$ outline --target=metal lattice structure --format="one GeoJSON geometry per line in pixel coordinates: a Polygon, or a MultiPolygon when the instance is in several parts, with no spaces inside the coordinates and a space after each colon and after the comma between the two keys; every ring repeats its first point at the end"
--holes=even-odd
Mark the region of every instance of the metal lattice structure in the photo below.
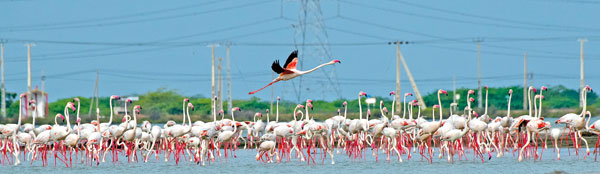
{"type": "MultiPolygon", "coordinates": [[[[303,70],[326,62],[332,60],[332,55],[328,40],[328,35],[325,29],[325,24],[323,20],[323,14],[319,0],[300,0],[300,7],[298,15],[298,23],[293,25],[295,30],[294,41],[297,50],[299,50],[299,69],[303,70]],[[306,45],[306,43],[319,43],[317,44],[306,45]]],[[[337,98],[341,98],[341,92],[337,78],[335,66],[328,66],[330,67],[317,70],[321,73],[315,73],[306,77],[301,76],[291,82],[292,88],[286,88],[294,90],[296,101],[300,102],[307,98],[320,99],[324,99],[333,97],[337,98]]]]}

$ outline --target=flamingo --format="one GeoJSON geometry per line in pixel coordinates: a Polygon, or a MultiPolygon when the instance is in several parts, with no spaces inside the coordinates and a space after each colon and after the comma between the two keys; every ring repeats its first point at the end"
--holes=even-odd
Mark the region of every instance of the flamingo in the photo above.
{"type": "Polygon", "coordinates": [[[342,63],[338,60],[333,60],[329,62],[320,65],[314,68],[307,71],[303,71],[299,70],[296,69],[298,58],[298,50],[294,50],[288,57],[283,67],[282,68],[278,60],[275,60],[271,66],[272,70],[276,73],[280,75],[279,76],[267,85],[255,91],[249,92],[249,96],[277,82],[282,81],[286,81],[302,75],[307,74],[314,71],[327,65],[332,65],[336,63],[342,63]]]}

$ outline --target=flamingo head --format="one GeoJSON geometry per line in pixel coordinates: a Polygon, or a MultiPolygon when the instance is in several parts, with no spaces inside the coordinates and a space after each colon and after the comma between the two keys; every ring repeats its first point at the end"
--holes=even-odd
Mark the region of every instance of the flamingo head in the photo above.
{"type": "Polygon", "coordinates": [[[371,114],[371,112],[369,108],[367,111],[367,115],[370,116],[371,114]]]}
{"type": "Polygon", "coordinates": [[[134,109],[140,109],[141,111],[142,107],[140,105],[136,105],[135,104],[134,109]]]}
{"type": "Polygon", "coordinates": [[[533,93],[537,93],[537,89],[535,87],[531,86],[530,88],[535,92],[533,93]]]}
{"type": "Polygon", "coordinates": [[[262,114],[259,112],[258,112],[254,114],[256,115],[254,116],[262,117],[262,114]]]}
{"type": "Polygon", "coordinates": [[[383,112],[387,114],[388,112],[387,108],[385,107],[383,107],[383,112]]]}
{"type": "Polygon", "coordinates": [[[445,94],[447,96],[448,95],[446,90],[443,90],[441,89],[437,92],[441,94],[445,94]]]}
{"type": "Polygon", "coordinates": [[[116,100],[120,99],[120,97],[116,95],[113,95],[109,98],[112,100],[116,100]]]}
{"type": "Polygon", "coordinates": [[[330,62],[332,63],[330,64],[340,63],[341,65],[341,61],[339,60],[334,60],[330,62]]]}
{"type": "Polygon", "coordinates": [[[299,104],[296,106],[300,109],[304,108],[304,105],[299,104]]]}
{"type": "Polygon", "coordinates": [[[280,97],[278,95],[276,99],[279,101],[280,99],[280,97]]]}
{"type": "Polygon", "coordinates": [[[417,100],[413,100],[412,102],[413,106],[417,106],[418,105],[418,101],[417,100]]]}
{"type": "Polygon", "coordinates": [[[62,114],[58,113],[56,116],[60,117],[63,121],[64,123],[65,118],[62,114]]]}
{"type": "Polygon", "coordinates": [[[311,109],[312,110],[313,110],[313,106],[312,103],[307,103],[307,107],[311,109]]]}
{"type": "Polygon", "coordinates": [[[585,89],[586,87],[586,91],[587,90],[591,92],[593,92],[592,88],[589,87],[589,85],[586,85],[585,89]]]}
{"type": "Polygon", "coordinates": [[[380,100],[380,105],[383,106],[384,106],[383,100],[380,100]]]}
{"type": "Polygon", "coordinates": [[[392,91],[388,94],[391,96],[391,95],[395,95],[395,93],[396,92],[392,91]]]}
{"type": "Polygon", "coordinates": [[[367,95],[368,94],[362,91],[360,91],[358,95],[359,95],[359,97],[361,96],[365,96],[366,98],[367,95]]]}
{"type": "Polygon", "coordinates": [[[306,103],[312,103],[313,101],[314,100],[308,99],[307,99],[306,103]]]}
{"type": "Polygon", "coordinates": [[[413,96],[413,94],[411,93],[405,93],[404,95],[405,97],[409,96],[413,96]]]}
{"type": "Polygon", "coordinates": [[[471,97],[469,100],[470,102],[474,102],[475,101],[474,98],[471,97]]]}
{"type": "Polygon", "coordinates": [[[347,101],[345,101],[341,104],[344,106],[347,106],[347,101]]]}
{"type": "Polygon", "coordinates": [[[487,91],[488,87],[488,86],[486,85],[484,86],[487,91]]]}
{"type": "Polygon", "coordinates": [[[439,108],[441,106],[437,105],[434,105],[433,108],[439,108]]]}
{"type": "Polygon", "coordinates": [[[80,102],[80,99],[79,98],[75,98],[74,97],[73,102],[80,102]]]}
{"type": "Polygon", "coordinates": [[[192,103],[188,103],[187,107],[191,108],[192,111],[194,111],[194,105],[192,103]]]}
{"type": "Polygon", "coordinates": [[[81,120],[80,118],[77,118],[76,123],[79,124],[81,120]]]}
{"type": "Polygon", "coordinates": [[[132,100],[128,98],[127,98],[125,102],[128,103],[132,103],[132,100]]]}
{"type": "Polygon", "coordinates": [[[474,90],[468,90],[468,94],[474,94],[474,90]]]}
{"type": "Polygon", "coordinates": [[[218,99],[217,96],[214,96],[214,100],[216,101],[218,99]]]}
{"type": "Polygon", "coordinates": [[[68,108],[72,109],[72,110],[74,113],[76,109],[73,103],[72,102],[68,102],[67,105],[68,108]]]}
{"type": "MultiPolygon", "coordinates": [[[[239,107],[235,107],[231,110],[234,111],[241,111],[241,109],[239,107]]],[[[223,113],[223,110],[221,110],[220,113],[223,113]]]]}
{"type": "Polygon", "coordinates": [[[122,122],[126,122],[127,120],[128,119],[124,116],[122,120],[122,122]]]}
{"type": "Polygon", "coordinates": [[[266,110],[267,115],[269,113],[271,113],[269,111],[271,110],[267,109],[266,110]]]}
{"type": "Polygon", "coordinates": [[[543,91],[547,91],[547,87],[546,86],[542,86],[540,90],[543,91]]]}
{"type": "Polygon", "coordinates": [[[477,113],[478,112],[473,111],[473,115],[474,114],[477,119],[479,116],[477,113]]]}
{"type": "Polygon", "coordinates": [[[510,94],[508,95],[512,95],[513,91],[511,88],[508,93],[510,94]]]}
{"type": "Polygon", "coordinates": [[[20,94],[19,98],[22,98],[26,96],[26,93],[21,93],[23,94],[20,94]]]}

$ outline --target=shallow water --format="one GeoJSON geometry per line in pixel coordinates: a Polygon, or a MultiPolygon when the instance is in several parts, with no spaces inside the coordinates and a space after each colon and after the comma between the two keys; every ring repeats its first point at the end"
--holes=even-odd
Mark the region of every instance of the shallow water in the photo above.
{"type": "Polygon", "coordinates": [[[551,148],[544,150],[541,161],[535,161],[526,158],[523,162],[518,162],[516,157],[507,152],[503,158],[496,158],[494,154],[491,160],[486,160],[483,164],[479,158],[474,160],[472,152],[467,153],[468,160],[459,160],[456,155],[454,164],[447,162],[445,157],[441,159],[437,158],[437,152],[432,163],[422,160],[418,153],[413,153],[413,158],[409,161],[403,154],[404,163],[399,163],[394,155],[389,163],[385,159],[385,154],[380,153],[378,163],[369,153],[365,153],[366,158],[352,160],[342,154],[335,154],[336,165],[331,165],[328,157],[323,164],[320,157],[316,157],[317,164],[308,164],[295,159],[288,161],[284,160],[280,163],[263,164],[254,160],[256,152],[252,150],[237,150],[237,158],[229,158],[227,162],[217,157],[215,162],[203,166],[187,161],[182,161],[177,165],[173,160],[166,162],[161,158],[159,162],[154,158],[150,158],[148,163],[138,162],[127,163],[125,157],[119,157],[119,164],[113,164],[109,154],[107,162],[94,165],[74,163],[73,168],[67,168],[58,161],[55,168],[53,156],[48,159],[49,166],[43,168],[38,160],[34,163],[24,162],[19,166],[4,165],[0,166],[2,173],[103,173],[144,172],[144,174],[184,172],[182,173],[199,172],[240,173],[279,172],[338,173],[354,172],[363,173],[387,173],[391,172],[398,173],[410,172],[423,173],[439,172],[452,173],[479,173],[483,172],[490,173],[547,173],[561,171],[569,173],[600,173],[600,162],[594,161],[593,153],[584,160],[581,152],[577,157],[572,148],[570,157],[566,149],[561,149],[561,161],[555,160],[555,155],[551,148]]]}

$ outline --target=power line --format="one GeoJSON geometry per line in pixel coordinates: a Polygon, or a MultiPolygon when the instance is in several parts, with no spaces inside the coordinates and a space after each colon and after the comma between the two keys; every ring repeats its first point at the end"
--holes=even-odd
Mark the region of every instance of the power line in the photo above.
{"type": "Polygon", "coordinates": [[[428,6],[418,4],[410,2],[399,0],[389,0],[396,3],[397,3],[428,10],[436,11],[445,13],[449,14],[453,14],[468,17],[482,19],[494,21],[498,21],[507,23],[511,23],[521,25],[525,25],[543,27],[562,29],[573,30],[597,31],[600,31],[600,29],[595,28],[577,27],[559,25],[551,24],[546,24],[538,23],[527,21],[522,21],[502,18],[485,16],[456,11],[428,6]]]}
{"type": "Polygon", "coordinates": [[[167,13],[173,11],[178,11],[186,9],[194,8],[202,6],[211,5],[222,2],[226,2],[228,0],[215,0],[211,1],[188,5],[171,8],[135,13],[122,15],[105,17],[93,18],[78,20],[60,22],[50,23],[34,24],[15,26],[10,26],[0,27],[0,30],[8,30],[15,31],[19,29],[36,28],[40,28],[57,26],[68,25],[80,24],[100,22],[104,21],[119,20],[130,18],[138,17],[140,16],[155,15],[163,13],[167,13]]]}
{"type": "MultiPolygon", "coordinates": [[[[162,16],[150,18],[143,19],[125,20],[110,22],[91,24],[87,24],[68,26],[56,27],[52,27],[40,29],[24,29],[18,31],[34,31],[45,30],[68,29],[82,28],[97,27],[103,27],[119,25],[139,23],[148,22],[152,22],[172,19],[185,17],[201,15],[206,14],[226,11],[253,6],[261,5],[270,2],[274,2],[269,0],[265,0],[267,1],[262,1],[242,4],[204,11],[198,12],[189,13],[172,15],[162,16]]],[[[8,31],[6,30],[0,30],[1,31],[8,31]]]]}

